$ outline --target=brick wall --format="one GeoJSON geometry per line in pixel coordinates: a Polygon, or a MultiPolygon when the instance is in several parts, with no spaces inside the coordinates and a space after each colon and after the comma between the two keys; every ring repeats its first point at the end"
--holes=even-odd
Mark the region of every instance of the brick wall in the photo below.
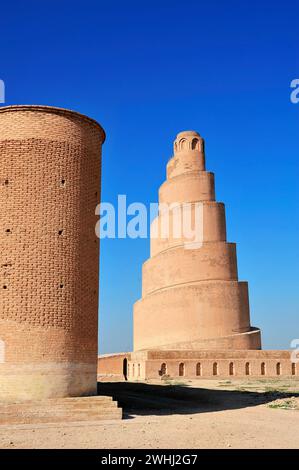
{"type": "Polygon", "coordinates": [[[174,378],[227,377],[244,377],[249,376],[260,377],[299,376],[299,365],[291,362],[291,354],[289,351],[251,350],[243,350],[239,351],[141,351],[132,354],[131,359],[128,363],[128,379],[133,380],[156,379],[161,378],[164,374],[174,378]]]}
{"type": "Polygon", "coordinates": [[[101,145],[105,137],[103,130],[96,122],[75,112],[48,107],[15,107],[0,108],[0,290],[0,339],[5,345],[5,360],[0,366],[0,399],[29,399],[34,397],[75,395],[96,392],[99,242],[95,234],[95,208],[100,200],[101,145]],[[54,373],[56,383],[50,382],[54,373]]]}

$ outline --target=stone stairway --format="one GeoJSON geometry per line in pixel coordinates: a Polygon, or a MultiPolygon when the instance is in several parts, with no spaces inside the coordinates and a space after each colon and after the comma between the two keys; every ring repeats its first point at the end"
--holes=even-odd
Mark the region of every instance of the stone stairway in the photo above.
{"type": "Polygon", "coordinates": [[[0,425],[24,424],[55,423],[68,423],[72,422],[105,420],[122,419],[122,409],[118,407],[118,403],[108,396],[91,396],[89,397],[78,397],[49,399],[40,401],[16,403],[0,403],[0,425]]]}

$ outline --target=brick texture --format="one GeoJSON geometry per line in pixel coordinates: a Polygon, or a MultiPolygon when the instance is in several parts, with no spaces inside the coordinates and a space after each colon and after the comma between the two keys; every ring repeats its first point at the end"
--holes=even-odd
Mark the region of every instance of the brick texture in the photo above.
{"type": "Polygon", "coordinates": [[[98,123],[78,113],[57,108],[38,106],[14,106],[0,109],[0,282],[0,339],[5,345],[5,359],[0,365],[0,400],[29,399],[95,393],[96,387],[99,266],[99,242],[95,234],[95,207],[100,201],[101,146],[105,138],[104,131],[98,123]],[[54,384],[45,379],[49,373],[53,375],[54,384]]]}

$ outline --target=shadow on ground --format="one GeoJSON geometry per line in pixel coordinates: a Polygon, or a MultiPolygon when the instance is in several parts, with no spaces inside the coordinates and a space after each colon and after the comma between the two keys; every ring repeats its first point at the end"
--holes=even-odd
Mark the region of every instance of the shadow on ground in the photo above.
{"type": "Polygon", "coordinates": [[[281,398],[289,398],[295,395],[293,393],[281,392],[263,392],[208,389],[182,385],[161,385],[141,383],[119,382],[98,382],[98,395],[104,395],[111,396],[118,401],[120,407],[122,407],[124,412],[124,418],[129,418],[138,415],[160,415],[183,414],[191,414],[244,408],[268,403],[281,398]]]}

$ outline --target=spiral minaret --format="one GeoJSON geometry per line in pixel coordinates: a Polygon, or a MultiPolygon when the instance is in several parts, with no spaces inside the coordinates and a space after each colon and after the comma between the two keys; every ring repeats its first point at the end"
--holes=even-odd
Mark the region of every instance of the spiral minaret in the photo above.
{"type": "Polygon", "coordinates": [[[174,155],[167,163],[167,179],[161,186],[159,192],[159,213],[151,226],[151,257],[143,264],[142,277],[142,298],[134,305],[134,350],[157,349],[261,349],[260,329],[250,327],[250,320],[247,282],[238,281],[236,250],[236,245],[226,241],[226,225],[224,204],[215,200],[214,174],[205,170],[204,139],[195,131],[186,131],[178,134],[174,144],[174,155]],[[191,220],[195,221],[197,208],[201,209],[201,224],[192,226],[196,229],[196,243],[190,243],[190,236],[186,237],[183,229],[179,235],[171,223],[175,216],[176,207],[189,207],[191,220]],[[170,231],[165,235],[165,227],[170,220],[170,231]],[[170,206],[173,210],[166,210],[170,206]]]}

